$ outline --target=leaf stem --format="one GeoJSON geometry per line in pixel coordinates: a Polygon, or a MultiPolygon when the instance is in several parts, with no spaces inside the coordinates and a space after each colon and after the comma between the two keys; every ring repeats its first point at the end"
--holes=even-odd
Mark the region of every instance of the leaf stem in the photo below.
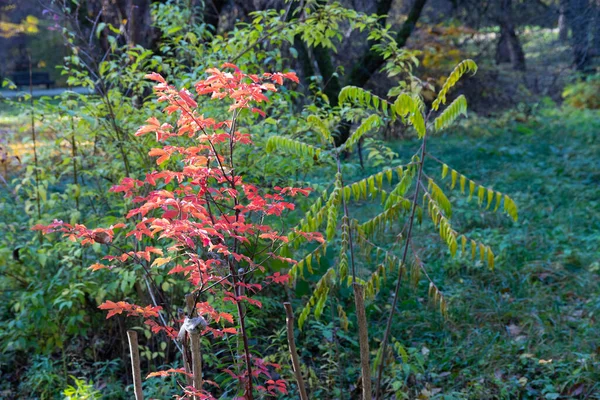
{"type": "Polygon", "coordinates": [[[425,160],[426,148],[426,136],[425,134],[421,148],[421,156],[419,162],[418,174],[409,223],[405,245],[401,262],[398,280],[396,284],[392,306],[388,316],[386,328],[381,346],[381,358],[378,371],[375,400],[379,399],[379,397],[381,390],[381,383],[383,372],[383,368],[385,364],[385,360],[387,345],[389,339],[394,313],[396,308],[402,281],[404,268],[407,257],[413,229],[416,210],[418,206],[418,196],[420,184],[423,173],[423,169],[425,160]]]}

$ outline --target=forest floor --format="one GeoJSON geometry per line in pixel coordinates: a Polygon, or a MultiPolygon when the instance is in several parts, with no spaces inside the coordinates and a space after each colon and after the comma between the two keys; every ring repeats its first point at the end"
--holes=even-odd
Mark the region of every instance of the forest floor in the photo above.
{"type": "MultiPolygon", "coordinates": [[[[552,107],[529,116],[512,111],[497,119],[483,120],[471,116],[460,128],[429,140],[428,148],[431,153],[476,182],[509,194],[519,206],[519,221],[513,222],[506,217],[479,208],[475,199],[469,205],[457,189],[449,199],[457,206],[453,218],[456,230],[483,240],[493,248],[497,256],[495,271],[466,259],[451,259],[445,247],[425,249],[432,277],[449,299],[449,320],[432,319],[432,310],[405,294],[396,336],[414,355],[409,363],[422,379],[421,392],[412,395],[447,399],[514,398],[600,398],[600,342],[597,334],[600,329],[600,261],[598,249],[600,245],[600,113],[596,111],[562,110],[552,107]]],[[[410,155],[415,148],[404,142],[396,145],[402,155],[410,155]]],[[[439,178],[442,168],[438,165],[429,173],[439,178]]],[[[417,294],[426,298],[427,288],[417,294]]]]}
{"type": "MultiPolygon", "coordinates": [[[[427,305],[427,290],[424,286],[415,293],[405,292],[399,305],[400,313],[393,334],[406,348],[408,356],[406,365],[415,379],[408,384],[414,389],[409,398],[469,399],[496,398],[600,398],[600,320],[600,260],[598,254],[600,243],[600,111],[563,111],[553,106],[529,116],[513,112],[498,118],[487,120],[471,117],[459,127],[441,136],[430,138],[428,145],[431,153],[475,181],[511,195],[519,206],[519,221],[513,222],[499,213],[487,212],[473,201],[470,205],[458,191],[452,191],[450,199],[456,206],[455,229],[481,239],[493,248],[497,256],[496,268],[493,272],[484,265],[460,258],[451,259],[444,247],[424,246],[424,260],[428,264],[432,278],[444,293],[449,303],[449,318],[445,321],[427,305]]],[[[11,137],[4,134],[27,121],[13,113],[0,115],[0,127],[4,139],[11,137]]],[[[408,140],[390,144],[404,157],[413,154],[415,142],[408,140]]],[[[429,171],[430,176],[439,176],[441,168],[437,166],[429,171]]]]}

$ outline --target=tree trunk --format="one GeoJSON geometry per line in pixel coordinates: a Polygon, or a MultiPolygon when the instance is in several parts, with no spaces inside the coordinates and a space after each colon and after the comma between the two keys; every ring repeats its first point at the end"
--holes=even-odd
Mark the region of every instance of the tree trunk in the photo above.
{"type": "Polygon", "coordinates": [[[592,57],[596,57],[600,56],[600,0],[595,0],[595,5],[594,10],[595,12],[593,25],[595,29],[593,33],[592,52],[592,57]]]}
{"type": "MultiPolygon", "coordinates": [[[[383,65],[385,61],[381,55],[369,48],[366,54],[355,65],[348,77],[347,84],[361,87],[365,85],[371,76],[383,65]]],[[[398,47],[403,47],[412,33],[420,17],[427,0],[415,0],[409,12],[407,19],[397,33],[396,40],[398,47]]],[[[391,2],[382,2],[379,3],[378,8],[383,5],[391,6],[391,2]]],[[[384,14],[388,12],[389,8],[388,9],[384,14]]]]}
{"type": "MultiPolygon", "coordinates": [[[[112,25],[117,28],[124,24],[125,28],[124,37],[127,44],[132,47],[137,45],[141,45],[145,48],[150,48],[156,38],[152,25],[151,14],[151,0],[98,0],[89,2],[93,10],[102,10],[101,21],[112,25]]],[[[106,52],[108,48],[108,43],[103,37],[102,46],[106,52]]]]}
{"type": "Polygon", "coordinates": [[[566,14],[568,5],[568,0],[560,0],[559,11],[558,27],[559,31],[559,40],[564,43],[568,41],[568,35],[569,31],[568,26],[566,14]]]}
{"type": "Polygon", "coordinates": [[[204,22],[212,26],[214,29],[213,31],[216,33],[218,29],[220,15],[227,1],[225,0],[209,0],[205,2],[204,9],[204,22]]]}
{"type": "Polygon", "coordinates": [[[128,0],[127,21],[128,44],[133,47],[133,46],[140,45],[145,48],[150,48],[154,40],[154,37],[152,25],[150,1],[148,0],[128,0]]]}
{"type": "Polygon", "coordinates": [[[505,62],[507,53],[514,70],[524,71],[526,68],[524,53],[518,37],[516,34],[514,26],[512,8],[512,0],[501,0],[500,5],[499,23],[501,32],[496,54],[496,62],[498,63],[505,62]]]}
{"type": "Polygon", "coordinates": [[[591,6],[588,0],[568,0],[568,5],[566,15],[567,20],[572,32],[572,39],[571,37],[574,59],[574,63],[577,69],[581,71],[585,70],[589,61],[590,39],[590,30],[589,28],[591,20],[591,6]]]}
{"type": "Polygon", "coordinates": [[[510,51],[508,38],[504,30],[501,27],[501,32],[499,40],[496,48],[495,61],[497,65],[505,63],[510,63],[511,61],[510,51]]]}
{"type": "MultiPolygon", "coordinates": [[[[362,58],[356,62],[354,67],[351,71],[347,78],[346,83],[348,85],[363,87],[368,81],[374,73],[382,67],[385,61],[383,57],[372,49],[371,42],[369,48],[362,58]]],[[[420,17],[427,0],[415,0],[409,12],[407,19],[399,30],[395,39],[399,47],[404,47],[406,43],[413,31],[420,17]]],[[[350,133],[351,124],[347,121],[342,121],[339,126],[339,134],[336,138],[336,144],[338,146],[346,141],[350,133]]],[[[387,14],[393,1],[383,0],[378,2],[377,10],[380,15],[387,14]]]]}
{"type": "Polygon", "coordinates": [[[335,74],[336,70],[331,59],[331,51],[319,45],[313,48],[313,54],[322,77],[323,77],[323,93],[328,97],[330,105],[335,107],[338,103],[338,96],[341,89],[341,85],[339,79],[335,74]]]}

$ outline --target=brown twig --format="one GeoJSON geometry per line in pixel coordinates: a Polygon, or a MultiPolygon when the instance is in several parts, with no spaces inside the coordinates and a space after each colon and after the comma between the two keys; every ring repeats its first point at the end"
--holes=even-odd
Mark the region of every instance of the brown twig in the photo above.
{"type": "Polygon", "coordinates": [[[132,370],[134,385],[135,400],[143,400],[144,398],[142,388],[141,371],[139,354],[138,339],[137,332],[128,329],[127,333],[129,344],[130,349],[132,370]]]}
{"type": "Polygon", "coordinates": [[[360,355],[362,375],[362,380],[363,400],[371,400],[372,398],[369,352],[369,347],[367,321],[366,317],[364,301],[364,286],[355,282],[353,285],[359,335],[360,355]]]}
{"type": "Polygon", "coordinates": [[[291,358],[293,370],[296,379],[301,400],[308,400],[308,398],[305,386],[300,367],[300,363],[295,343],[294,334],[294,317],[292,308],[289,302],[283,303],[286,313],[287,336],[288,342],[291,358]]]}

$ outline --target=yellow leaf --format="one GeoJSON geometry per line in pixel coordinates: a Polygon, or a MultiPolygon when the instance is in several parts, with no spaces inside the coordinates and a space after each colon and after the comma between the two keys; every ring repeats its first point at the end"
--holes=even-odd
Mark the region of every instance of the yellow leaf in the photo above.
{"type": "Polygon", "coordinates": [[[171,261],[171,257],[167,257],[165,258],[156,258],[153,262],[151,266],[154,267],[159,267],[163,265],[164,265],[170,261],[171,261]]]}

